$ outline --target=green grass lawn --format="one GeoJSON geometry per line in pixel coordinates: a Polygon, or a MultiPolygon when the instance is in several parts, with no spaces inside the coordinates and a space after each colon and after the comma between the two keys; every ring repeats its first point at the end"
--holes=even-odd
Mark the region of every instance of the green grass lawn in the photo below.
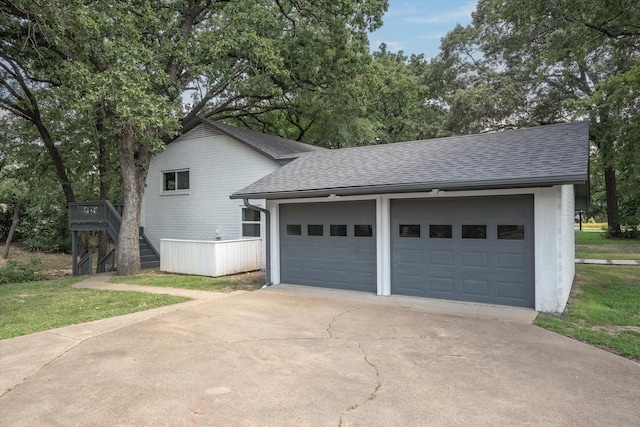
{"type": "Polygon", "coordinates": [[[640,240],[634,239],[607,239],[604,232],[582,231],[575,231],[576,247],[576,258],[607,259],[618,259],[622,260],[635,259],[640,259],[640,240]]]}
{"type": "Polygon", "coordinates": [[[194,276],[153,272],[146,272],[139,275],[123,277],[115,276],[108,281],[112,283],[117,283],[164,287],[169,287],[220,292],[228,292],[236,290],[253,290],[261,288],[264,283],[264,277],[262,273],[257,272],[240,274],[215,278],[200,276],[194,276]]]}
{"type": "Polygon", "coordinates": [[[0,339],[4,339],[68,325],[126,314],[186,301],[188,298],[132,292],[80,289],[71,286],[85,277],[0,285],[0,339]]]}
{"type": "Polygon", "coordinates": [[[536,325],[610,350],[619,354],[640,361],[640,267],[630,266],[578,265],[576,281],[574,287],[575,298],[571,300],[565,313],[561,315],[543,313],[538,316],[536,325]]]}

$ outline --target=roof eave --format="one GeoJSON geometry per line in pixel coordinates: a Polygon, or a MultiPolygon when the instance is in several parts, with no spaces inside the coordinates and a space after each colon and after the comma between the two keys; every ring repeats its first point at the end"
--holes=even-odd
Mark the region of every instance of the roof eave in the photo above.
{"type": "Polygon", "coordinates": [[[446,191],[460,191],[544,187],[567,184],[585,184],[587,180],[586,174],[577,176],[565,176],[523,179],[519,180],[485,181],[426,183],[415,183],[348,187],[272,192],[246,193],[236,192],[231,195],[230,199],[265,199],[269,200],[280,199],[326,197],[330,195],[343,196],[421,192],[427,192],[435,190],[446,191]]]}

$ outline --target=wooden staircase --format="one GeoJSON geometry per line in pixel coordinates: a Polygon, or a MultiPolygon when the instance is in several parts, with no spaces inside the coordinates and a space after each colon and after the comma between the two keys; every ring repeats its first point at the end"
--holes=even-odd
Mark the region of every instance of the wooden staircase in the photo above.
{"type": "MultiPolygon", "coordinates": [[[[72,244],[73,256],[73,275],[87,274],[91,271],[91,267],[87,268],[84,264],[91,261],[91,257],[86,257],[78,263],[77,261],[77,232],[84,231],[99,231],[106,230],[111,239],[117,244],[119,237],[120,226],[122,221],[120,212],[109,200],[72,203],[69,206],[69,216],[70,226],[73,236],[72,244]]],[[[145,269],[160,268],[160,254],[151,243],[141,227],[139,234],[140,238],[140,252],[141,268],[145,269]]],[[[105,259],[99,261],[99,271],[109,271],[109,269],[100,268],[104,261],[109,261],[113,266],[113,253],[111,252],[105,259]],[[107,260],[110,255],[111,259],[107,260]]]]}

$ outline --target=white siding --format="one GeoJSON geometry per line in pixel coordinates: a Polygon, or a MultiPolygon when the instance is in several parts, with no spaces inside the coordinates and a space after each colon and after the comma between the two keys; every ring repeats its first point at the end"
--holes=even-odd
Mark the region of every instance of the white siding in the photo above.
{"type": "MultiPolygon", "coordinates": [[[[142,219],[146,234],[156,248],[160,248],[160,239],[214,240],[218,237],[223,240],[241,239],[241,215],[242,201],[229,199],[229,195],[261,178],[280,167],[277,163],[232,138],[215,132],[210,126],[200,125],[168,145],[164,151],[153,157],[147,178],[143,208],[144,215],[142,219]],[[190,172],[190,190],[182,194],[162,194],[162,171],[188,168],[190,172]]],[[[264,238],[264,214],[261,227],[261,232],[264,238]]],[[[264,201],[251,201],[255,204],[264,205],[264,201]]]]}
{"type": "Polygon", "coordinates": [[[258,238],[222,241],[201,241],[162,239],[160,245],[161,264],[160,269],[167,272],[198,275],[215,277],[232,274],[257,270],[261,268],[262,250],[262,240],[258,238]]]}
{"type": "Polygon", "coordinates": [[[558,242],[560,246],[559,251],[560,256],[559,263],[560,273],[558,279],[558,301],[557,312],[563,311],[569,296],[575,275],[575,233],[574,229],[575,207],[574,185],[563,185],[561,189],[559,213],[560,217],[560,230],[558,242]]]}
{"type": "Polygon", "coordinates": [[[562,312],[567,302],[575,274],[574,217],[574,192],[572,184],[539,189],[535,199],[536,269],[536,310],[544,312],[562,312]]]}

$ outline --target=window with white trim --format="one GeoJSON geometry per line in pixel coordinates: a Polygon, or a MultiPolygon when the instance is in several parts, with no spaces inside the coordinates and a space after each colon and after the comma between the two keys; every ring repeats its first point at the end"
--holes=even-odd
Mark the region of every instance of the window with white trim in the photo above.
{"type": "Polygon", "coordinates": [[[189,179],[189,169],[182,169],[184,170],[163,171],[163,177],[162,188],[163,192],[180,191],[189,190],[190,186],[189,179]]]}
{"type": "Polygon", "coordinates": [[[261,212],[247,208],[242,208],[242,237],[260,237],[260,226],[261,212]]]}

